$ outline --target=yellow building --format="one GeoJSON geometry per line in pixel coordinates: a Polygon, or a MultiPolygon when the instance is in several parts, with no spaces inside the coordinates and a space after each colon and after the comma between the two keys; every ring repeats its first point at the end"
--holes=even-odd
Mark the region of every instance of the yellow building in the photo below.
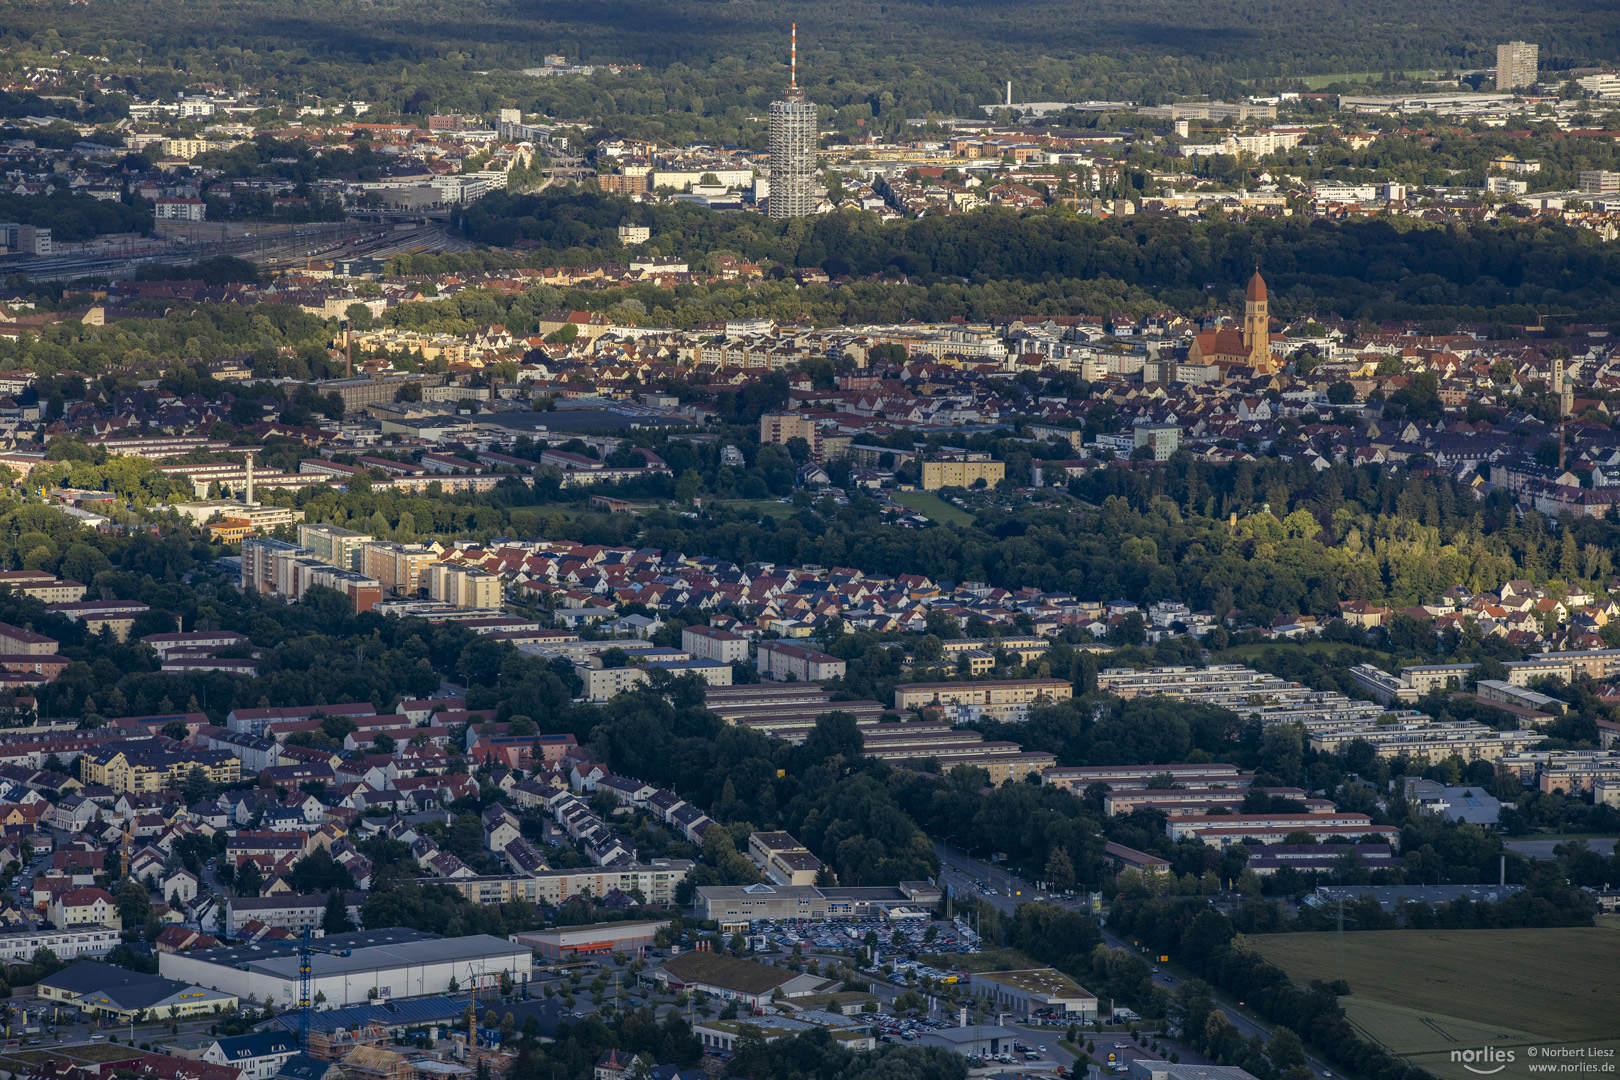
{"type": "Polygon", "coordinates": [[[504,582],[502,578],[477,568],[454,563],[438,563],[430,564],[425,575],[429,598],[441,600],[463,609],[485,609],[498,611],[502,609],[504,596],[504,582]]]}
{"type": "Polygon", "coordinates": [[[166,156],[183,159],[189,161],[220,146],[217,141],[197,138],[183,138],[167,138],[160,141],[161,149],[166,156]]]}
{"type": "Polygon", "coordinates": [[[970,488],[979,480],[984,480],[986,486],[993,486],[1005,477],[1005,466],[1003,462],[987,460],[969,460],[965,461],[925,461],[922,465],[922,487],[926,490],[937,490],[944,487],[970,488]]]}
{"type": "Polygon", "coordinates": [[[13,592],[32,597],[48,604],[81,601],[87,588],[79,582],[59,579],[53,574],[34,571],[0,571],[0,587],[9,586],[13,592]]]}
{"type": "Polygon", "coordinates": [[[228,518],[208,526],[211,537],[215,542],[230,544],[239,543],[248,536],[258,535],[258,528],[248,520],[228,518]]]}
{"type": "Polygon", "coordinates": [[[78,760],[81,782],[87,785],[105,785],[117,793],[155,792],[171,788],[179,788],[193,767],[201,768],[212,783],[223,784],[233,783],[241,779],[240,760],[224,751],[188,749],[180,751],[157,749],[122,749],[116,743],[83,753],[78,760]]]}
{"type": "Polygon", "coordinates": [[[975,678],[987,674],[995,668],[995,657],[993,653],[983,649],[968,649],[954,651],[952,658],[958,666],[958,671],[965,661],[968,669],[968,673],[975,678]]]}
{"type": "Polygon", "coordinates": [[[1023,679],[976,682],[913,683],[896,686],[894,700],[895,708],[903,711],[916,708],[965,706],[982,715],[989,715],[997,719],[1020,719],[1031,705],[1071,700],[1073,693],[1072,683],[1061,679],[1023,679]]]}
{"type": "Polygon", "coordinates": [[[1049,753],[1036,751],[1024,752],[1004,751],[987,753],[978,757],[950,763],[946,768],[956,764],[964,764],[984,770],[992,786],[1021,782],[1031,774],[1039,775],[1046,769],[1055,766],[1055,756],[1049,753]]]}
{"type": "Polygon", "coordinates": [[[1011,636],[1000,638],[965,638],[941,642],[944,655],[954,660],[958,654],[965,652],[983,651],[992,654],[999,650],[1016,657],[1020,663],[1026,664],[1038,659],[1046,653],[1051,644],[1050,639],[1037,636],[1011,636]]]}
{"type": "Polygon", "coordinates": [[[512,902],[535,902],[537,895],[536,879],[528,876],[486,876],[455,879],[444,879],[441,883],[458,892],[468,901],[482,905],[491,905],[512,902]]]}

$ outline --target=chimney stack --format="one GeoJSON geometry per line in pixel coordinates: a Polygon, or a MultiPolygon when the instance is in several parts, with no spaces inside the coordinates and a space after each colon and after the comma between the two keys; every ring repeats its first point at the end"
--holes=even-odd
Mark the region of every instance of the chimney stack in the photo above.
{"type": "Polygon", "coordinates": [[[254,506],[254,486],[253,453],[249,452],[246,456],[246,481],[245,502],[249,507],[254,506]]]}
{"type": "Polygon", "coordinates": [[[1006,104],[1009,108],[1013,106],[1012,85],[1012,80],[1007,80],[1007,91],[1006,104]]]}

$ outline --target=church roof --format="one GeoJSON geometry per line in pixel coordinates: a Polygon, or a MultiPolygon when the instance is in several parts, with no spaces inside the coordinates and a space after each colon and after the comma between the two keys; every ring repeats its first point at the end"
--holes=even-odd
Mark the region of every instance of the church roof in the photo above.
{"type": "Polygon", "coordinates": [[[1257,268],[1247,285],[1246,300],[1250,302],[1264,302],[1267,298],[1266,285],[1257,268]]]}
{"type": "Polygon", "coordinates": [[[1244,341],[1242,333],[1235,329],[1224,329],[1205,331],[1195,336],[1200,351],[1205,358],[1224,357],[1248,357],[1251,351],[1244,341]]]}

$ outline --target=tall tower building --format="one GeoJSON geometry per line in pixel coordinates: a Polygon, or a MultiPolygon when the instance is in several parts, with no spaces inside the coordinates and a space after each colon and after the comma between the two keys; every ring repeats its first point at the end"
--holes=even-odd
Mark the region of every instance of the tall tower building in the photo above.
{"type": "Polygon", "coordinates": [[[1497,47],[1496,83],[1499,93],[1536,85],[1538,78],[1539,46],[1521,41],[1514,41],[1497,47]]]}
{"type": "Polygon", "coordinates": [[[1255,365],[1270,363],[1268,299],[1266,285],[1257,268],[1246,288],[1244,320],[1242,334],[1243,344],[1255,365]]]}
{"type": "Polygon", "coordinates": [[[815,197],[812,185],[816,157],[818,124],[816,106],[808,102],[796,81],[796,22],[793,27],[790,87],[781,101],[773,102],[770,108],[769,141],[771,168],[768,215],[772,220],[807,216],[814,211],[815,197]]]}

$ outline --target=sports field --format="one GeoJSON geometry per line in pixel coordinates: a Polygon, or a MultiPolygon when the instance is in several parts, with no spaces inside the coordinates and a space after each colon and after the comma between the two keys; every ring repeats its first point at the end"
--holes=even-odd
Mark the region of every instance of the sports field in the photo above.
{"type": "MultiPolygon", "coordinates": [[[[1447,1080],[1474,1075],[1450,1060],[1452,1051],[1483,1047],[1517,1051],[1515,1060],[1502,1076],[1528,1076],[1529,1048],[1552,1046],[1620,1047],[1620,1018],[1615,1009],[1611,975],[1620,969],[1620,930],[1603,927],[1590,929],[1352,932],[1343,937],[1343,971],[1352,993],[1341,1000],[1349,1020],[1370,1040],[1447,1080]]],[[[1336,978],[1336,941],[1332,933],[1259,936],[1250,939],[1256,949],[1299,983],[1336,978]]]]}

